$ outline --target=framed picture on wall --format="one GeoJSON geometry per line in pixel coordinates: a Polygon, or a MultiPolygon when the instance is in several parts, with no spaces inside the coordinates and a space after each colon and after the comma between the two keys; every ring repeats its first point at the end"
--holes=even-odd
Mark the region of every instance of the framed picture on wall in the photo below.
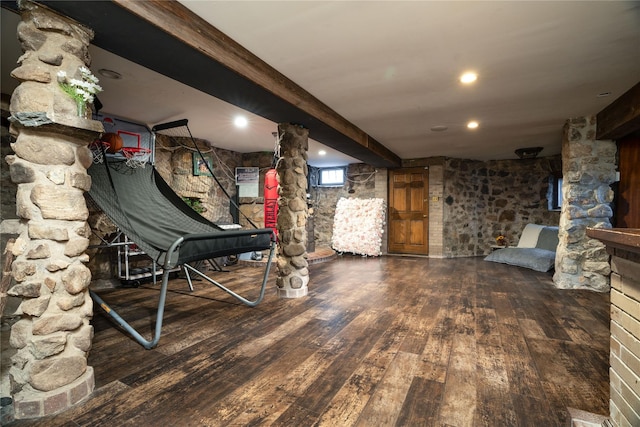
{"type": "Polygon", "coordinates": [[[202,154],[202,156],[197,152],[193,152],[193,176],[213,176],[208,170],[213,170],[213,159],[211,154],[202,154]],[[209,168],[206,168],[208,164],[209,168]]]}

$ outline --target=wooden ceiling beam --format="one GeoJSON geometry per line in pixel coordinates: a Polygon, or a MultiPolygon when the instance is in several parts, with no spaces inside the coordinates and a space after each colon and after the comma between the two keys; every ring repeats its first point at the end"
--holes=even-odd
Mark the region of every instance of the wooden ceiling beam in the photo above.
{"type": "Polygon", "coordinates": [[[305,90],[270,66],[265,62],[180,3],[163,0],[134,1],[130,0],[112,0],[123,8],[162,29],[174,37],[255,83],[274,94],[329,124],[363,146],[367,146],[367,134],[349,122],[305,90]]]}
{"type": "Polygon", "coordinates": [[[640,130],[640,82],[639,82],[613,102],[597,114],[597,121],[596,138],[600,140],[610,139],[615,140],[640,130]]]}

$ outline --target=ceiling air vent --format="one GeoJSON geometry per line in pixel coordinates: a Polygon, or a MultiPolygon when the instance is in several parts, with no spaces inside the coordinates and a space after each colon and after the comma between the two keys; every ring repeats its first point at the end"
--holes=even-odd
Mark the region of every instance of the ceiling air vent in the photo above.
{"type": "Polygon", "coordinates": [[[520,148],[515,150],[515,154],[521,159],[531,159],[537,157],[537,156],[543,149],[543,147],[530,147],[526,148],[520,148]]]}

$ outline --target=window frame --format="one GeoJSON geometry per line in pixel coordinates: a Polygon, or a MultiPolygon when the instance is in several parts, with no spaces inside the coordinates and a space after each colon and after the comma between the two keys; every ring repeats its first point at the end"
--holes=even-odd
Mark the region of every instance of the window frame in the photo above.
{"type": "Polygon", "coordinates": [[[347,180],[346,173],[346,167],[325,167],[319,168],[318,177],[318,187],[341,187],[345,185],[347,180]],[[323,181],[323,176],[325,172],[331,172],[334,171],[341,171],[342,174],[342,178],[341,182],[334,181],[327,183],[323,181]]]}
{"type": "Polygon", "coordinates": [[[549,177],[548,206],[548,211],[561,211],[562,207],[563,199],[562,193],[563,177],[561,174],[553,174],[549,177]]]}

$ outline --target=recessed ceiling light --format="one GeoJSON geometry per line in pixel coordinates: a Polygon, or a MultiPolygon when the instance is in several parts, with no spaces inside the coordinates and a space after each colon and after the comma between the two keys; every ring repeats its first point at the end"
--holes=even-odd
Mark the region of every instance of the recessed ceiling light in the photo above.
{"type": "Polygon", "coordinates": [[[468,84],[472,83],[476,81],[478,77],[477,73],[473,72],[464,72],[460,77],[460,81],[464,84],[468,84]]]}
{"type": "Polygon", "coordinates": [[[325,150],[321,150],[317,153],[322,156],[323,156],[327,154],[327,152],[325,150]]]}
{"type": "Polygon", "coordinates": [[[248,120],[243,116],[236,116],[234,120],[234,124],[236,127],[243,128],[247,126],[248,124],[248,120]]]}
{"type": "Polygon", "coordinates": [[[476,121],[471,121],[467,123],[467,127],[470,129],[475,129],[479,127],[479,123],[476,121]]]}
{"type": "Polygon", "coordinates": [[[611,95],[611,92],[609,91],[605,91],[607,92],[602,92],[597,94],[596,96],[599,97],[607,97],[611,95]]]}
{"type": "Polygon", "coordinates": [[[97,73],[106,78],[117,80],[122,78],[121,74],[115,71],[107,69],[99,69],[97,73]]]}
{"type": "Polygon", "coordinates": [[[431,131],[436,132],[442,132],[448,130],[448,127],[444,125],[435,125],[430,128],[431,131]]]}

